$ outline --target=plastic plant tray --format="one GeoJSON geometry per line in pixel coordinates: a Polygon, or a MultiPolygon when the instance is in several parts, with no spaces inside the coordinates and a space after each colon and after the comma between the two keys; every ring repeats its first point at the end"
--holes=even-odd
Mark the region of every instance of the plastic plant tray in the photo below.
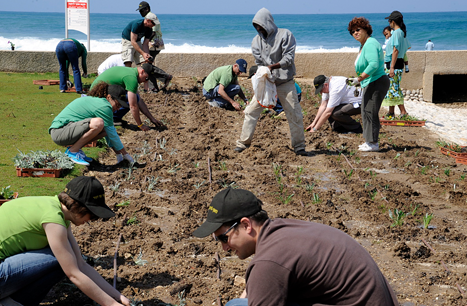
{"type": "Polygon", "coordinates": [[[59,85],[60,83],[60,81],[58,80],[33,80],[33,84],[36,85],[59,85]]]}
{"type": "MultiPolygon", "coordinates": [[[[442,154],[456,158],[460,157],[465,158],[467,158],[467,153],[463,153],[457,152],[451,149],[452,148],[440,147],[442,154]]],[[[461,146],[461,148],[465,148],[465,146],[461,146]]]]}
{"type": "Polygon", "coordinates": [[[17,198],[18,196],[18,192],[14,192],[13,199],[0,199],[0,206],[5,203],[5,202],[10,201],[17,198]]]}
{"type": "Polygon", "coordinates": [[[18,177],[51,177],[56,178],[60,177],[60,172],[61,174],[62,169],[55,169],[35,168],[18,168],[17,166],[16,171],[18,177]]]}
{"type": "Polygon", "coordinates": [[[467,157],[462,157],[460,158],[456,158],[455,161],[456,159],[456,163],[458,163],[462,164],[467,165],[467,157]]]}
{"type": "Polygon", "coordinates": [[[394,120],[390,120],[380,119],[380,121],[381,125],[394,126],[401,126],[416,127],[420,127],[425,126],[425,121],[412,121],[394,120]]]}

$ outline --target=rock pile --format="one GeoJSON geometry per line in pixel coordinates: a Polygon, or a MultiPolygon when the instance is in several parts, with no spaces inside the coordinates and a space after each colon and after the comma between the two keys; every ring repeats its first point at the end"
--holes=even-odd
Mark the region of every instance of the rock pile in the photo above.
{"type": "Polygon", "coordinates": [[[404,96],[404,100],[407,101],[415,101],[424,102],[423,95],[423,89],[419,89],[411,90],[402,89],[402,92],[404,96]]]}

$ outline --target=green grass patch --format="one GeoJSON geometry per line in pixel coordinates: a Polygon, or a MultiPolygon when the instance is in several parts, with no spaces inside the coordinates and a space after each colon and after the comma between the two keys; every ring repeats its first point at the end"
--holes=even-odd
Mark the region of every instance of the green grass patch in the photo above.
{"type": "MultiPolygon", "coordinates": [[[[82,174],[84,166],[76,165],[72,171],[65,172],[65,176],[61,178],[43,178],[17,177],[12,158],[17,154],[19,150],[25,153],[38,150],[52,150],[59,149],[65,152],[65,148],[54,144],[47,130],[56,116],[68,103],[81,96],[75,93],[60,93],[59,85],[45,86],[40,90],[38,85],[33,84],[33,80],[59,80],[59,73],[12,73],[0,72],[1,93],[0,98],[0,173],[0,188],[10,185],[12,190],[19,192],[19,197],[33,196],[55,195],[62,191],[67,183],[73,178],[82,174]]],[[[100,148],[83,148],[84,152],[91,157],[97,158],[100,151],[105,150],[100,148]]],[[[94,78],[83,79],[83,84],[91,84],[94,78]]]]}

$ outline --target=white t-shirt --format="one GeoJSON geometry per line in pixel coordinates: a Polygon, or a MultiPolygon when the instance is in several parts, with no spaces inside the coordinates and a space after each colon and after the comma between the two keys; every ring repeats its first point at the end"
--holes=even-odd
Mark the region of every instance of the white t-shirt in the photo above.
{"type": "Polygon", "coordinates": [[[109,57],[98,67],[98,73],[99,75],[103,73],[106,70],[112,67],[117,66],[124,66],[124,63],[122,59],[122,54],[120,53],[118,54],[116,54],[109,57]]]}
{"type": "Polygon", "coordinates": [[[338,76],[334,76],[330,78],[329,87],[329,95],[323,95],[323,100],[328,100],[327,107],[332,108],[337,106],[341,104],[347,104],[352,103],[356,109],[360,106],[362,98],[361,93],[361,88],[358,88],[360,92],[359,96],[355,97],[354,93],[357,88],[355,86],[350,86],[346,84],[347,77],[338,76]]]}

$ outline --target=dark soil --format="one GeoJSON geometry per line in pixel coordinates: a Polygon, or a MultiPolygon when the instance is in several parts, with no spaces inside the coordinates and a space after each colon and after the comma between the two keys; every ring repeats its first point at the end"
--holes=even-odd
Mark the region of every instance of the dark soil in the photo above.
{"type": "MultiPolygon", "coordinates": [[[[106,201],[118,216],[107,221],[99,221],[72,229],[83,253],[98,272],[111,283],[113,279],[113,259],[119,233],[123,236],[118,253],[118,290],[128,297],[135,297],[147,305],[218,305],[239,296],[244,289],[242,282],[249,260],[240,261],[232,254],[226,253],[211,238],[197,239],[190,234],[203,222],[207,207],[215,194],[228,185],[250,190],[260,198],[272,218],[292,218],[327,224],[348,233],[367,249],[395,290],[401,305],[466,305],[466,296],[462,297],[458,287],[467,288],[467,222],[467,166],[457,164],[453,158],[441,154],[435,143],[437,139],[426,128],[414,127],[383,126],[380,135],[381,152],[361,152],[356,149],[364,141],[361,135],[346,135],[334,133],[327,127],[314,134],[306,133],[307,150],[313,153],[310,157],[296,156],[291,147],[287,121],[272,118],[270,114],[263,114],[259,120],[252,146],[240,154],[233,151],[243,123],[243,113],[227,111],[210,107],[203,98],[198,80],[186,78],[172,81],[168,93],[142,94],[152,113],[167,124],[167,130],[139,131],[130,115],[125,116],[130,124],[118,130],[127,149],[138,160],[139,166],[130,170],[128,164],[117,165],[114,153],[108,152],[90,166],[86,174],[98,177],[106,188],[106,201]],[[389,215],[395,209],[404,212],[403,224],[395,226],[389,215]],[[427,229],[423,228],[423,218],[428,214],[434,215],[427,229]],[[139,266],[135,262],[139,255],[147,263],[139,266]],[[116,206],[126,201],[129,205],[116,206]]],[[[67,280],[57,285],[43,304],[64,305],[84,305],[92,302],[67,280]]],[[[302,101],[305,127],[313,121],[318,105],[307,80],[297,79],[303,88],[302,101]]],[[[246,87],[247,96],[251,98],[251,83],[243,78],[240,83],[246,87]]]]}

